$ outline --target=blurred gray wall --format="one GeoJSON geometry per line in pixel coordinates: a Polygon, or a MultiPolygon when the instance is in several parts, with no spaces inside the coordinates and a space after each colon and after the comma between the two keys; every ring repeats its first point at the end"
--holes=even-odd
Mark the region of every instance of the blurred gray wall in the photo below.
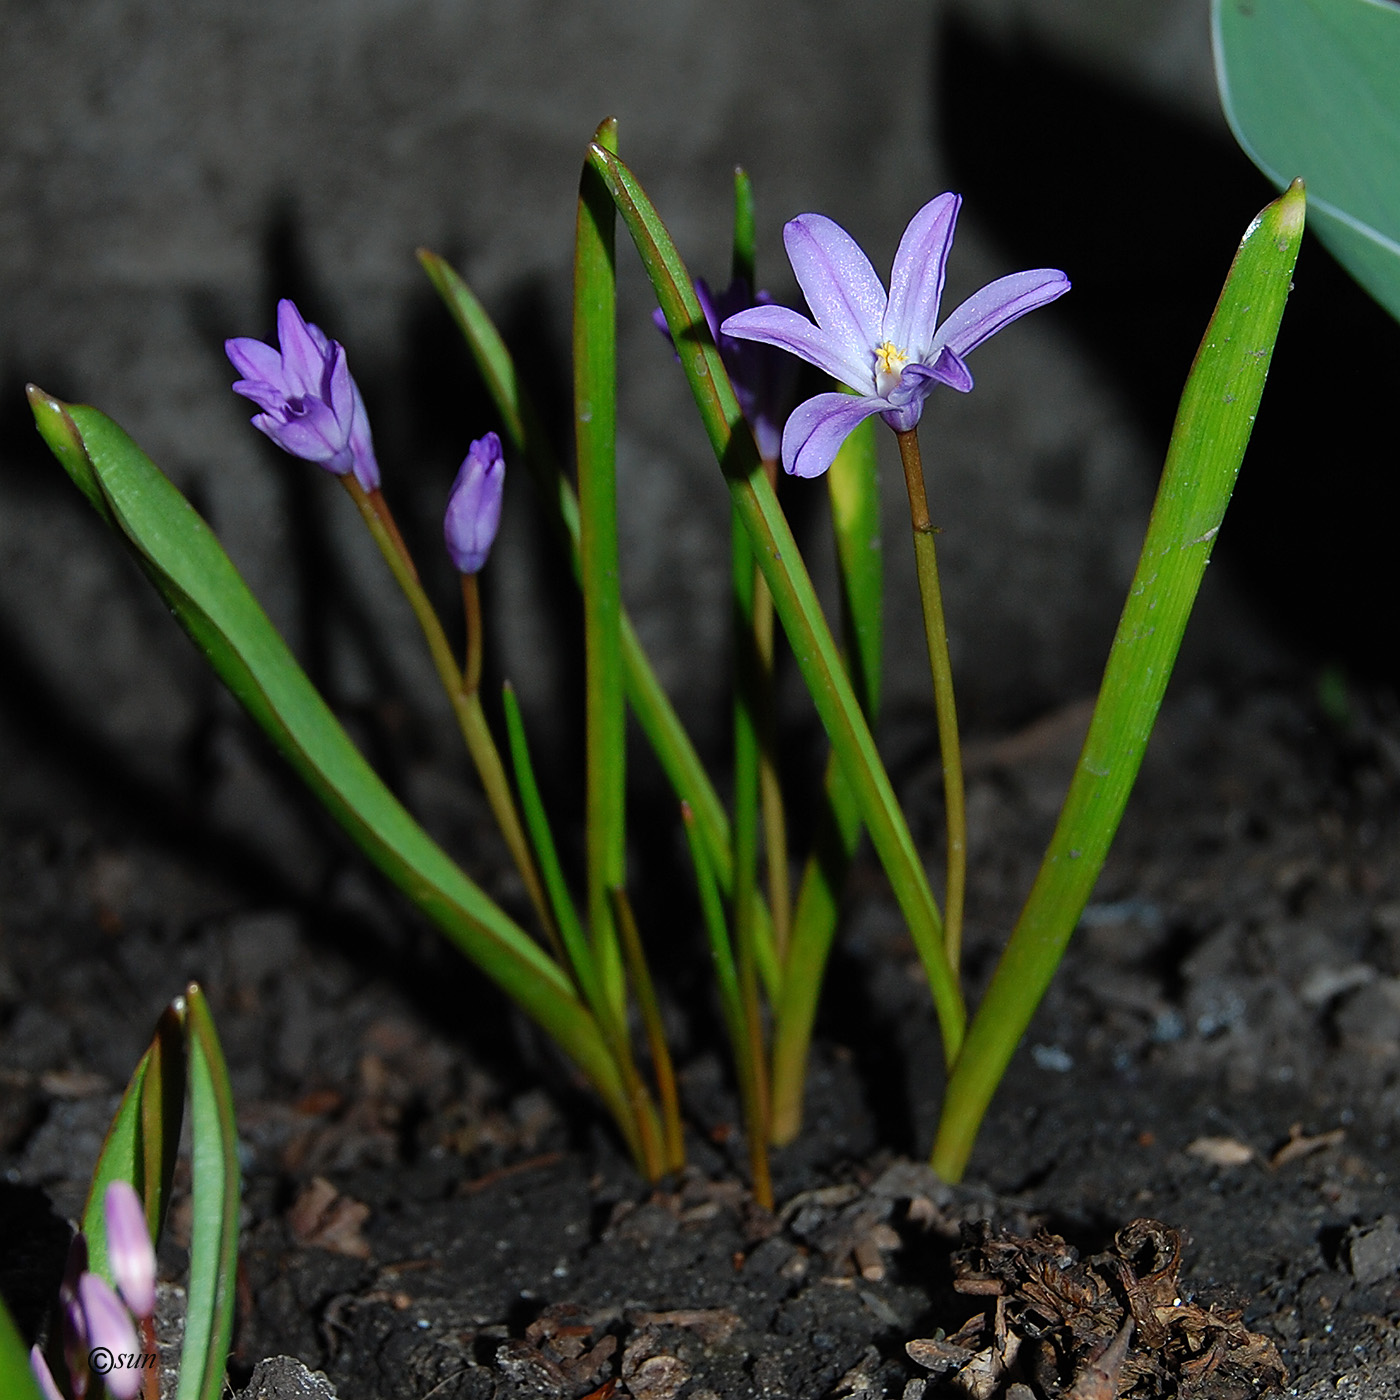
{"type": "MultiPolygon", "coordinates": [[[[435,545],[442,499],[466,444],[493,421],[412,255],[420,243],[449,254],[505,328],[556,424],[567,410],[567,312],[574,197],[583,148],[600,118],[617,115],[622,146],[696,272],[725,277],[732,165],[751,171],[759,200],[761,280],[782,300],[797,295],[780,248],[782,221],[807,208],[830,213],[862,242],[883,274],[906,219],[954,179],[939,51],[950,24],[990,48],[1014,42],[1127,92],[1223,150],[1209,67],[1206,0],[765,0],[510,0],[339,0],[323,3],[120,0],[5,0],[0,6],[0,626],[6,673],[0,731],[7,811],[45,804],[58,782],[116,763],[138,784],[187,786],[192,745],[204,754],[203,800],[216,812],[231,771],[226,707],[158,603],[34,439],[21,393],[25,379],[114,415],[201,507],[279,624],[342,705],[393,717],[388,697],[401,692],[429,757],[449,729],[416,634],[339,491],[312,468],[279,455],[251,428],[220,346],[225,335],[271,336],[275,298],[286,293],[345,346],[370,403],[388,493],[445,603],[452,593],[435,545]]],[[[1067,266],[1077,290],[977,351],[973,394],[935,396],[923,426],[965,722],[974,729],[1020,721],[1093,690],[1137,551],[1162,450],[1073,316],[1073,297],[1092,294],[1093,266],[1067,266]]],[[[645,281],[628,247],[621,254],[623,588],[660,673],[704,743],[723,736],[728,504],[675,368],[649,323],[645,281]]],[[[560,752],[573,600],[544,586],[523,474],[516,475],[487,587],[495,674],[513,679],[549,752],[560,752]]],[[[904,506],[888,442],[889,714],[906,738],[932,729],[904,506]]],[[[969,191],[950,267],[947,307],[992,277],[1052,259],[1071,212],[1033,203],[998,229],[969,191]]],[[[1247,669],[1268,659],[1268,644],[1212,578],[1188,664],[1247,669]]],[[[1258,196],[1248,184],[1206,254],[1217,280],[1196,290],[1206,311],[1258,196]]],[[[791,484],[786,495],[812,544],[812,569],[830,587],[818,485],[791,484]]],[[[259,809],[230,800],[230,821],[259,809]]]]}

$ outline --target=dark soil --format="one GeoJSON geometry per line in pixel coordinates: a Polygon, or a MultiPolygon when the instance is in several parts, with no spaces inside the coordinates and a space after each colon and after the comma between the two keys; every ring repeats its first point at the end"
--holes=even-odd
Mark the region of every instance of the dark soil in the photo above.
{"type": "MultiPolygon", "coordinates": [[[[104,818],[0,835],[0,1154],[0,1285],[26,1327],[37,1326],[103,1127],[162,1004],[193,976],[207,987],[233,1074],[245,1153],[246,1199],[234,1380],[281,1352],[327,1372],[343,1400],[631,1395],[635,1400],[971,1394],[938,1359],[968,1318],[1001,1309],[1026,1334],[1049,1326],[1010,1285],[986,1285],[988,1263],[1050,1231],[1110,1280],[1114,1235],[1145,1216],[1184,1236],[1178,1298],[1276,1346],[1296,1395],[1400,1395],[1400,1230],[1392,1187],[1400,1168],[1400,715],[1390,699],[1355,694],[1324,716],[1307,693],[1285,689],[1230,699],[1193,691],[1168,705],[1114,854],[1076,940],[989,1117],[964,1187],[943,1187],[923,1167],[941,1086],[934,1024],[914,953],[874,864],[859,866],[828,995],[801,1142],[776,1156],[777,1217],[751,1205],[716,1021],[694,968],[668,972],[694,1166],[656,1191],[636,1178],[605,1121],[537,1037],[334,842],[312,880],[248,879],[256,859],[104,818]]],[[[1047,836],[1086,718],[1081,706],[969,753],[972,853],[969,976],[985,981],[1047,836]]],[[[1140,1328],[1121,1379],[1137,1395],[1256,1396],[1268,1387],[1267,1366],[1199,1360],[1194,1373],[1156,1374],[1140,1328]]],[[[1085,1361],[1033,1340],[985,1394],[1052,1395],[1066,1391],[1085,1361]]],[[[891,728],[910,810],[937,812],[937,770],[891,728]]],[[[183,1216],[175,1209],[163,1264],[178,1278],[183,1216]]],[[[251,1394],[316,1393],[282,1390],[264,1367],[251,1394]]],[[[451,843],[465,837],[440,810],[429,815],[451,843]]],[[[915,833],[925,851],[940,849],[933,820],[915,833]]]]}

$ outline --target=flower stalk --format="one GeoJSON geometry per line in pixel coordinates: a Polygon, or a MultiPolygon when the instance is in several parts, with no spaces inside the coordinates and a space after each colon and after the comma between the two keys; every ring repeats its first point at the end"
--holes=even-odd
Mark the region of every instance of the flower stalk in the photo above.
{"type": "MultiPolygon", "coordinates": [[[[379,489],[368,493],[353,475],[340,478],[414,613],[429,648],[429,652],[498,825],[517,868],[552,952],[563,966],[568,964],[544,886],[512,795],[510,785],[476,688],[467,688],[469,676],[459,669],[437,613],[424,590],[416,567],[379,489]]],[[[468,668],[473,644],[469,623],[468,668]]],[[[480,647],[478,614],[476,648],[480,647]]]]}
{"type": "Polygon", "coordinates": [[[897,433],[909,504],[917,574],[934,694],[945,804],[946,838],[946,876],[944,918],[944,944],[949,963],[955,975],[959,969],[966,880],[966,819],[964,779],[951,666],[935,547],[936,530],[931,520],[916,427],[897,433]]]}

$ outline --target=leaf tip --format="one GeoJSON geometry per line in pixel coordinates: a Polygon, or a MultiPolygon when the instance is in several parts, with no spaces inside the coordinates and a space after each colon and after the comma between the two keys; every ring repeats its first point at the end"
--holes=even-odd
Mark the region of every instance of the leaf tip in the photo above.
{"type": "Polygon", "coordinates": [[[1293,180],[1284,193],[1275,203],[1275,212],[1279,234],[1287,238],[1295,240],[1301,233],[1304,225],[1306,210],[1306,189],[1304,180],[1300,177],[1293,180]]]}
{"type": "Polygon", "coordinates": [[[49,436],[45,429],[47,424],[55,427],[76,443],[80,440],[77,428],[68,412],[68,405],[30,381],[25,387],[26,396],[40,431],[47,440],[49,436]]]}

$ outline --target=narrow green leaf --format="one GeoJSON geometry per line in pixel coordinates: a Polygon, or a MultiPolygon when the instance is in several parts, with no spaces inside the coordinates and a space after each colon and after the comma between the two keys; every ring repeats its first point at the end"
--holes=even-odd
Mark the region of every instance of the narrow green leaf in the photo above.
{"type": "Polygon", "coordinates": [[[183,1018],[178,1003],[162,1013],[151,1042],[134,1071],[109,1129],[95,1168],[82,1219],[82,1229],[88,1244],[89,1268],[114,1285],[108,1258],[104,1205],[106,1191],[111,1182],[120,1178],[131,1184],[142,1198],[151,1240],[158,1240],[169,1202],[170,1188],[180,1139],[185,1093],[185,1055],[183,1018]]]}
{"type": "Polygon", "coordinates": [[[1400,316],[1400,4],[1381,0],[1212,0],[1212,27],[1217,81],[1226,118],[1244,151],[1281,191],[1297,176],[1307,184],[1310,227],[1353,276],[1398,320],[1400,316]]]}
{"type": "Polygon", "coordinates": [[[518,702],[512,687],[507,683],[503,688],[503,705],[513,769],[521,806],[558,928],[580,989],[596,1015],[604,1004],[592,952],[568,887],[536,779],[518,702]]]}
{"type": "MultiPolygon", "coordinates": [[[[765,583],[757,576],[751,541],[736,510],[731,512],[731,564],[735,682],[734,733],[734,884],[732,900],[741,965],[758,971],[770,1003],[781,996],[782,964],[790,937],[790,903],[786,817],[778,775],[773,653],[773,604],[765,583]],[[756,877],[761,816],[766,849],[768,919],[762,917],[766,902],[756,877]]],[[[731,275],[753,292],[756,286],[755,255],[756,226],[752,184],[744,169],[735,167],[731,275]]]]}
{"type": "Polygon", "coordinates": [[[105,510],[198,648],[311,789],[371,860],[574,1058],[616,1115],[627,1111],[615,1068],[594,1021],[574,994],[565,972],[471,882],[414,820],[376,776],[305,675],[204,521],[119,427],[93,408],[60,404],[40,394],[50,426],[61,412],[73,426],[71,439],[57,455],[69,470],[87,472],[101,493],[105,510]]]}
{"type": "Polygon", "coordinates": [[[861,811],[923,962],[938,1013],[946,1058],[951,1062],[961,1043],[966,1020],[962,999],[942,945],[941,920],[921,862],[785,518],[760,467],[754,445],[696,299],[690,278],[659,216],[629,170],[615,155],[595,143],[589,157],[603,177],[636,245],[668,323],[711,444],[754,547],[803,678],[859,802],[861,811]]]}
{"type": "MultiPolygon", "coordinates": [[[[538,495],[558,536],[568,549],[575,577],[579,578],[579,530],[577,497],[549,448],[538,415],[501,338],[476,297],[448,263],[425,249],[418,256],[464,337],[494,399],[513,447],[523,453],[538,495]]],[[[658,680],[624,610],[621,616],[621,648],[628,699],[678,798],[690,804],[723,892],[732,894],[729,823],[724,808],[686,732],[658,680]]]]}
{"type": "Polygon", "coordinates": [[[662,1161],[666,1172],[679,1172],[685,1165],[684,1136],[675,1074],[659,1003],[634,914],[625,890],[615,889],[610,892],[614,921],[618,930],[630,981],[634,991],[651,1058],[661,1126],[662,1161]]]}
{"type": "Polygon", "coordinates": [[[62,402],[47,395],[33,383],[26,385],[26,392],[37,427],[46,444],[59,460],[71,478],[106,524],[113,529],[119,528],[110,508],[104,491],[88,457],[79,429],[62,402]]]}
{"type": "MultiPolygon", "coordinates": [[[[838,922],[846,879],[862,830],[858,805],[840,764],[833,759],[827,765],[811,851],[805,866],[793,917],[792,939],[774,1012],[771,1135],[776,1145],[789,1143],[800,1131],[808,1054],[826,964],[838,922]]],[[[867,419],[847,438],[827,475],[841,586],[844,653],[857,698],[872,727],[876,721],[880,697],[883,638],[883,564],[874,419],[867,419]]]]}
{"type": "Polygon", "coordinates": [[[691,813],[683,805],[682,817],[694,865],[704,924],[710,946],[723,1018],[729,1035],[743,1109],[755,1195],[759,1202],[772,1209],[772,1189],[768,1166],[763,1080],[764,1068],[757,1054],[753,1026],[746,1007],[740,968],[736,962],[715,877],[691,813]]]}
{"type": "Polygon", "coordinates": [[[1141,763],[1195,598],[1249,441],[1285,304],[1304,224],[1305,198],[1299,182],[1255,219],[1242,241],[1184,390],[1143,549],[1113,644],[1088,735],[1038,877],[971,1026],[949,1081],[932,1166],[947,1180],[959,1180],[991,1096],[1048,985],[1100,872],[1141,763]]]}
{"type": "Polygon", "coordinates": [[[755,247],[756,239],[755,207],[751,179],[742,167],[736,167],[734,174],[734,208],[731,277],[745,281],[751,293],[757,292],[755,247]]]}
{"type": "MultiPolygon", "coordinates": [[[[616,481],[616,304],[613,206],[595,170],[586,162],[581,177],[575,242],[573,339],[575,441],[579,496],[581,583],[584,601],[586,721],[586,826],[589,919],[600,976],[614,1007],[621,1013],[625,997],[623,967],[608,895],[609,889],[625,886],[625,716],[620,629],[621,610],[616,481]]],[[[612,149],[616,144],[616,123],[608,120],[598,129],[597,140],[612,149]]]]}
{"type": "Polygon", "coordinates": [[[826,476],[835,538],[842,596],[844,648],[852,684],[861,707],[873,726],[879,711],[883,646],[883,588],[884,576],[875,420],[867,417],[846,440],[826,476]]]}
{"type": "Polygon", "coordinates": [[[186,1311],[177,1400],[220,1400],[224,1387],[236,1292],[240,1179],[234,1106],[223,1054],[204,995],[197,984],[190,984],[184,997],[188,1032],[192,1159],[191,1174],[192,1217],[186,1311]]]}
{"type": "Polygon", "coordinates": [[[6,1305],[0,1297],[0,1394],[8,1400],[45,1400],[30,1367],[29,1354],[6,1305]]]}
{"type": "Polygon", "coordinates": [[[770,999],[777,999],[781,984],[781,971],[770,924],[760,926],[754,914],[764,898],[757,884],[761,767],[760,718],[765,700],[755,632],[755,562],[747,532],[734,511],[731,529],[731,588],[735,675],[734,716],[734,805],[732,863],[734,872],[733,903],[741,966],[761,972],[770,999]]]}

